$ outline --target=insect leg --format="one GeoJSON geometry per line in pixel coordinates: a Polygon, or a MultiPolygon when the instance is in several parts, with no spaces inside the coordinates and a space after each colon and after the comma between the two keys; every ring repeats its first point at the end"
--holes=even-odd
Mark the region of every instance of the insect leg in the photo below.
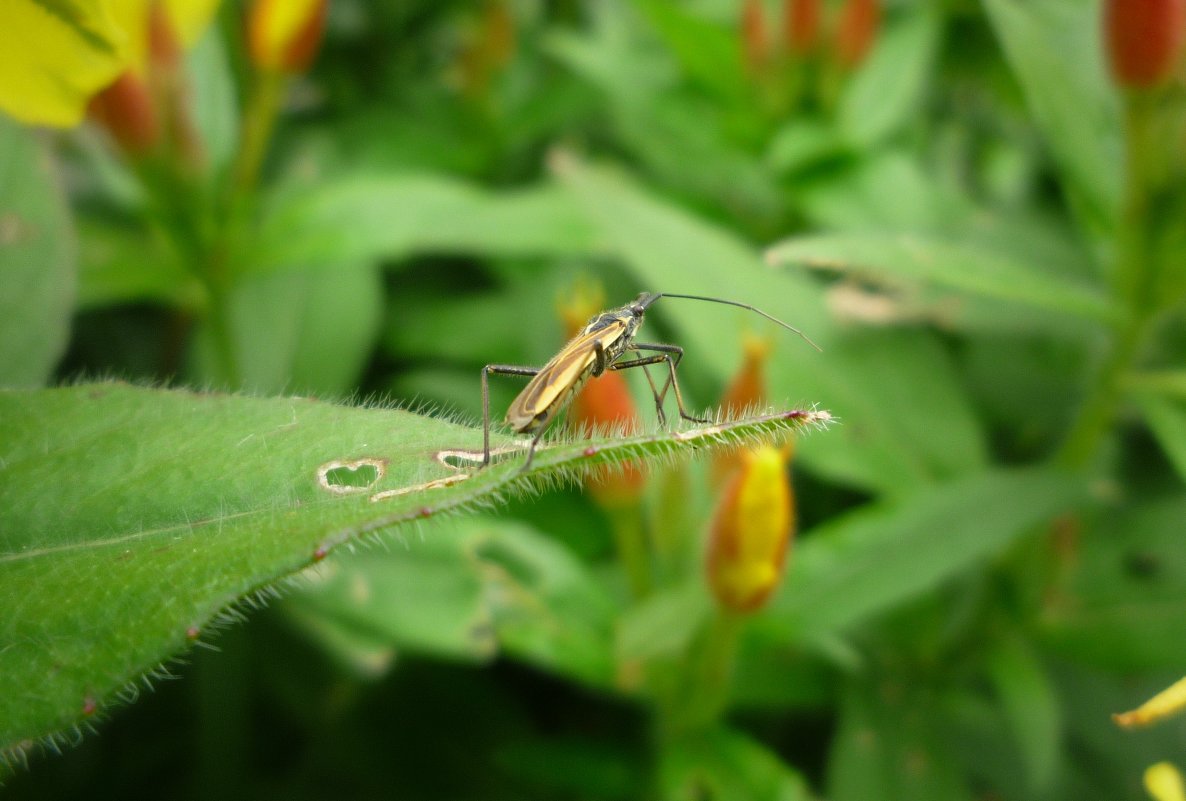
{"type": "MultiPolygon", "coordinates": [[[[529,377],[534,376],[539,373],[539,369],[512,365],[489,364],[483,368],[481,374],[481,387],[483,414],[483,456],[482,467],[488,466],[490,459],[490,425],[488,377],[489,373],[529,377]]],[[[534,451],[534,441],[531,449],[534,451]]]]}
{"type": "Polygon", "coordinates": [[[656,387],[653,379],[646,366],[662,363],[668,361],[668,357],[665,353],[642,357],[626,361],[620,361],[611,365],[609,369],[620,370],[636,367],[641,367],[651,389],[656,406],[657,415],[661,426],[666,426],[666,416],[662,406],[667,387],[661,392],[656,387]]]}
{"type": "Polygon", "coordinates": [[[710,419],[695,417],[687,412],[683,400],[676,373],[677,366],[682,359],[684,351],[678,346],[654,343],[636,343],[632,345],[632,349],[657,352],[661,357],[641,357],[645,359],[654,359],[656,363],[661,360],[667,362],[669,376],[659,397],[660,402],[665,396],[666,392],[669,387],[674,390],[680,416],[686,420],[699,423],[711,423],[710,419]]]}

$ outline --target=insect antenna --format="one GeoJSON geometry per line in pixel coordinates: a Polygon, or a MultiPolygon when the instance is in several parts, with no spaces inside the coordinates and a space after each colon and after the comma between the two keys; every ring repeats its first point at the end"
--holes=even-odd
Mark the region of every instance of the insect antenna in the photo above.
{"type": "Polygon", "coordinates": [[[818,351],[822,352],[822,348],[801,331],[793,326],[751,305],[725,299],[706,296],[666,293],[655,293],[644,300],[644,308],[662,297],[692,299],[731,305],[752,311],[767,319],[796,334],[818,351]]]}

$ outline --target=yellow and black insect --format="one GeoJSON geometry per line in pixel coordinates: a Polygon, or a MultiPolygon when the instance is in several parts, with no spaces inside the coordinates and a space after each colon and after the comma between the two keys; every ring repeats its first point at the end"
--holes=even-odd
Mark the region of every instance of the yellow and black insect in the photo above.
{"type": "Polygon", "coordinates": [[[681,418],[694,422],[706,423],[711,421],[693,416],[686,411],[676,375],[676,369],[685,351],[676,345],[635,342],[635,336],[647,309],[661,297],[683,298],[727,304],[752,311],[797,334],[818,350],[818,346],[796,328],[748,304],[713,297],[667,293],[642,293],[630,304],[598,314],[542,368],[493,364],[484,366],[481,377],[484,434],[482,466],[490,463],[490,423],[488,377],[491,373],[532,377],[529,383],[510,405],[505,420],[514,432],[522,434],[534,433],[522,471],[528,469],[545,430],[557,411],[567,404],[589,378],[602,375],[605,371],[642,367],[654,396],[660,424],[666,425],[663,403],[668,389],[673,390],[681,418]],[[669,375],[661,390],[657,389],[646,367],[666,362],[669,375]],[[621,360],[627,352],[645,352],[649,354],[621,360]]]}

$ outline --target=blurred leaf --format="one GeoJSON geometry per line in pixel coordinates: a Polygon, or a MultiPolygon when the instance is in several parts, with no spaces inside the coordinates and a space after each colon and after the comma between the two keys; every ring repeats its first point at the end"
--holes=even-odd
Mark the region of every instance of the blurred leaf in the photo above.
{"type": "Polygon", "coordinates": [[[696,575],[695,579],[681,586],[657,592],[626,611],[619,619],[617,638],[617,654],[620,661],[626,663],[647,661],[658,656],[678,656],[684,652],[714,609],[701,576],[696,575]]]}
{"type": "Polygon", "coordinates": [[[1150,394],[1139,398],[1138,402],[1147,423],[1180,478],[1186,483],[1186,402],[1173,400],[1150,394]]]}
{"type": "Polygon", "coordinates": [[[1025,764],[1029,788],[1036,797],[1047,794],[1055,777],[1061,745],[1061,718],[1058,698],[1045,668],[1029,645],[1017,638],[1006,638],[997,642],[987,660],[988,675],[1000,700],[1025,764]]]}
{"type": "MultiPolygon", "coordinates": [[[[828,319],[822,291],[810,278],[764,267],[757,253],[731,233],[692,216],[609,171],[583,165],[571,159],[556,159],[561,177],[601,229],[603,239],[639,279],[639,289],[706,295],[759,304],[763,310],[799,327],[824,348],[822,355],[789,335],[779,334],[777,356],[769,365],[770,397],[776,405],[789,394],[799,403],[818,403],[845,419],[822,449],[808,438],[797,453],[813,469],[861,486],[899,494],[937,477],[978,469],[985,459],[983,439],[966,398],[960,394],[949,358],[931,337],[921,332],[898,331],[870,336],[842,330],[828,319]]],[[[651,313],[673,322],[687,355],[680,369],[684,375],[710,371],[718,388],[739,367],[743,332],[771,328],[752,313],[676,299],[661,302],[651,313]]]]}
{"type": "Polygon", "coordinates": [[[155,301],[184,308],[199,308],[205,292],[196,278],[185,270],[175,255],[160,238],[134,225],[88,216],[79,220],[80,255],[78,308],[83,309],[133,302],[155,301]]]}
{"type": "Polygon", "coordinates": [[[239,144],[239,120],[237,90],[221,32],[215,27],[210,27],[187,55],[187,76],[191,83],[194,120],[201,143],[216,175],[230,162],[239,144]]]}
{"type": "Polygon", "coordinates": [[[739,799],[750,801],[806,801],[812,797],[806,780],[792,767],[781,761],[778,756],[744,734],[724,728],[719,728],[687,735],[670,741],[661,757],[660,771],[661,797],[667,801],[689,801],[739,799]]]}
{"type": "Polygon", "coordinates": [[[394,297],[384,339],[385,350],[398,357],[417,359],[442,359],[452,364],[465,363],[477,366],[491,362],[527,364],[552,355],[546,350],[558,348],[565,340],[559,321],[553,321],[558,290],[555,279],[534,270],[521,269],[503,285],[494,290],[477,293],[456,293],[425,292],[413,297],[394,297]]]}
{"type": "Polygon", "coordinates": [[[839,130],[848,141],[860,148],[872,147],[911,121],[917,119],[927,86],[935,72],[935,59],[939,44],[940,25],[937,13],[930,4],[919,4],[911,7],[911,13],[899,22],[889,25],[878,38],[876,47],[847,86],[839,106],[839,130]]]}
{"type": "Polygon", "coordinates": [[[1086,488],[1081,480],[1047,468],[986,472],[924,489],[891,503],[871,504],[804,533],[794,553],[781,591],[759,619],[762,625],[793,641],[811,640],[852,626],[932,589],[1004,549],[1009,543],[1086,498],[1086,488]]]}
{"type": "Polygon", "coordinates": [[[408,174],[404,175],[347,177],[279,197],[267,215],[250,257],[254,270],[282,270],[293,266],[400,259],[417,252],[458,254],[473,253],[489,256],[584,255],[599,249],[591,227],[564,192],[548,186],[496,194],[450,178],[408,174]]]}
{"type": "Polygon", "coordinates": [[[1120,120],[1117,98],[1105,76],[1098,4],[1069,0],[985,0],[984,7],[1024,93],[1032,114],[1063,174],[1081,218],[1092,232],[1107,235],[1113,230],[1121,192],[1121,171],[1122,163],[1120,120]]]}
{"type": "Polygon", "coordinates": [[[969,246],[935,237],[913,234],[850,234],[812,235],[794,238],[775,245],[767,254],[767,261],[775,265],[800,264],[810,267],[821,267],[873,278],[893,285],[922,282],[990,298],[1013,302],[1044,310],[1108,322],[1116,313],[1108,298],[1098,288],[1066,278],[1058,278],[1031,268],[1025,263],[980,247],[969,246]]]}
{"type": "Polygon", "coordinates": [[[48,155],[32,132],[0,116],[0,386],[33,387],[46,383],[67,343],[76,286],[75,242],[70,218],[48,155]]]}
{"type": "Polygon", "coordinates": [[[772,171],[782,174],[788,174],[812,167],[816,164],[842,155],[847,152],[844,143],[832,126],[820,120],[805,117],[793,119],[772,136],[767,148],[765,162],[772,171]]]}
{"type": "MultiPolygon", "coordinates": [[[[273,582],[317,562],[338,546],[443,512],[465,510],[564,473],[627,460],[692,452],[718,443],[773,438],[812,419],[776,416],[663,435],[582,441],[540,449],[529,472],[521,473],[518,458],[465,474],[445,467],[432,456],[438,448],[481,449],[482,431],[397,410],[347,408],[300,398],[259,398],[146,389],[112,383],[51,390],[0,392],[0,414],[9,436],[0,441],[0,604],[7,612],[0,619],[0,677],[8,702],[0,719],[0,754],[22,749],[32,740],[53,737],[121,698],[134,698],[133,684],[194,641],[205,628],[235,619],[227,610],[260,597],[273,582]]],[[[552,643],[531,627],[513,619],[503,631],[508,648],[545,662],[552,643]]],[[[514,549],[494,548],[479,556],[517,578],[514,549]]],[[[494,446],[508,446],[508,438],[495,434],[494,446]]]]}
{"type": "Polygon", "coordinates": [[[433,526],[382,552],[374,550],[344,557],[324,565],[313,587],[286,602],[303,618],[322,617],[386,639],[398,648],[476,661],[491,661],[499,650],[548,671],[602,687],[613,686],[613,659],[610,651],[613,605],[574,554],[523,523],[477,517],[433,526]]]}
{"type": "Polygon", "coordinates": [[[481,579],[467,562],[453,525],[445,523],[423,530],[385,549],[344,555],[320,567],[312,576],[312,586],[285,601],[284,608],[306,622],[319,619],[354,630],[398,648],[447,658],[483,662],[493,657],[497,646],[489,610],[483,606],[481,579]]]}
{"type": "Polygon", "coordinates": [[[1186,610],[1186,552],[1181,548],[1182,521],[1186,519],[1186,500],[1176,498],[1137,505],[1111,514],[1081,534],[1071,584],[1049,602],[1041,620],[1045,643],[1062,655],[1079,662],[1118,670],[1179,669],[1186,661],[1186,638],[1182,637],[1186,610]]]}
{"type": "Polygon", "coordinates": [[[638,5],[678,60],[685,73],[695,81],[715,92],[723,101],[730,102],[743,97],[746,85],[741,69],[742,61],[738,36],[735,30],[697,16],[686,8],[665,0],[643,0],[638,5]]]}
{"type": "Polygon", "coordinates": [[[975,209],[969,198],[942,184],[920,164],[915,156],[903,151],[885,149],[862,157],[850,164],[842,171],[823,179],[805,183],[796,189],[794,200],[817,227],[834,230],[868,233],[870,229],[893,232],[945,230],[969,217],[975,209]]]}
{"type": "MultiPolygon", "coordinates": [[[[230,300],[231,326],[239,376],[244,386],[259,394],[303,393],[339,398],[356,386],[379,333],[383,288],[378,269],[374,264],[346,264],[335,270],[313,267],[247,275],[236,286],[230,300]]],[[[197,331],[195,357],[198,383],[218,385],[223,382],[214,353],[211,329],[206,325],[197,331]]]]}
{"type": "Polygon", "coordinates": [[[842,697],[839,728],[833,741],[827,768],[828,798],[834,801],[957,801],[974,797],[951,754],[940,725],[940,712],[933,694],[924,688],[914,687],[902,680],[889,679],[877,684],[851,683],[842,697]]]}

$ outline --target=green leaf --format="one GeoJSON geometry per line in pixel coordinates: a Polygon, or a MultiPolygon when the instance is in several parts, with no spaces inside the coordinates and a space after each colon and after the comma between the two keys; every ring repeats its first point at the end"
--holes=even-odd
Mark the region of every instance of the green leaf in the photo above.
{"type": "Polygon", "coordinates": [[[986,472],[925,489],[892,503],[873,504],[833,520],[806,533],[792,555],[783,588],[760,618],[761,624],[791,640],[815,640],[853,625],[919,596],[1004,549],[1011,541],[1086,498],[1084,482],[1053,470],[1036,468],[986,472]]]}
{"type": "Polygon", "coordinates": [[[840,721],[827,763],[827,797],[835,801],[955,801],[974,798],[959,770],[939,725],[940,710],[934,693],[928,689],[911,686],[908,680],[889,678],[879,684],[854,682],[846,689],[841,700],[840,721]]]}
{"type": "MultiPolygon", "coordinates": [[[[301,398],[261,398],[147,389],[111,383],[50,390],[0,392],[0,414],[7,435],[0,443],[0,607],[0,682],[7,688],[0,723],[0,753],[18,750],[35,738],[52,738],[114,702],[144,676],[230,616],[236,604],[264,597],[273,582],[318,562],[336,548],[402,525],[455,511],[611,463],[690,452],[728,441],[753,441],[824,420],[813,413],[781,414],[678,432],[626,438],[597,438],[542,448],[525,474],[517,457],[480,471],[460,472],[433,458],[441,448],[480,459],[482,431],[397,410],[343,407],[301,398]]],[[[539,655],[547,645],[529,630],[517,630],[516,648],[539,655]]],[[[493,446],[510,446],[508,437],[495,435],[493,446]]]]}
{"type": "Polygon", "coordinates": [[[921,283],[1052,312],[1100,321],[1110,321],[1117,313],[1104,293],[1095,287],[1066,277],[1056,277],[1009,256],[978,246],[971,246],[939,237],[914,234],[849,234],[798,236],[778,244],[768,251],[766,260],[775,265],[799,264],[809,267],[833,269],[868,277],[895,286],[921,283]]]}
{"type": "Polygon", "coordinates": [[[46,383],[67,343],[76,286],[75,243],[69,215],[47,152],[31,132],[0,116],[0,386],[31,387],[46,383]]]}
{"type": "Polygon", "coordinates": [[[142,228],[90,216],[78,220],[80,246],[78,307],[83,309],[135,302],[153,301],[189,309],[200,308],[204,298],[204,290],[195,276],[185,270],[175,254],[161,238],[151,235],[142,228]]]}
{"type": "Polygon", "coordinates": [[[222,33],[217,26],[211,26],[188,53],[186,75],[192,86],[194,121],[201,142],[216,173],[228,164],[235,154],[240,135],[237,92],[222,33]]]}
{"type": "MultiPolygon", "coordinates": [[[[371,354],[381,323],[383,286],[377,265],[364,263],[324,267],[290,268],[281,273],[249,274],[238,283],[230,297],[229,310],[231,332],[241,384],[260,394],[294,392],[336,397],[348,393],[355,385],[371,354]]],[[[195,384],[226,385],[218,369],[210,326],[199,327],[195,344],[195,384]]]]}
{"type": "Polygon", "coordinates": [[[987,659],[988,675],[1000,700],[1025,765],[1030,790],[1036,797],[1048,793],[1058,765],[1062,722],[1057,695],[1045,668],[1030,646],[1019,638],[1013,637],[1000,640],[987,659]]]}
{"type": "MultiPolygon", "coordinates": [[[[915,330],[872,334],[845,330],[830,320],[822,289],[808,277],[768,269],[753,249],[729,232],[680,210],[621,176],[565,158],[557,158],[558,173],[600,229],[601,237],[639,280],[639,289],[705,295],[758,304],[763,310],[799,327],[824,349],[822,355],[785,332],[778,333],[750,312],[679,299],[662,300],[649,313],[672,323],[676,333],[672,341],[686,349],[681,374],[708,373],[719,388],[740,368],[743,334],[756,329],[776,337],[776,357],[769,362],[770,396],[776,400],[787,396],[826,407],[858,425],[837,427],[825,450],[808,439],[797,453],[811,468],[863,487],[899,494],[933,479],[980,468],[985,459],[983,436],[946,353],[930,335],[915,330]]],[[[700,406],[717,397],[702,392],[700,406]]]]}
{"type": "Polygon", "coordinates": [[[1138,402],[1147,423],[1180,478],[1186,483],[1186,402],[1173,400],[1155,395],[1149,395],[1138,398],[1138,402]]]}
{"type": "Polygon", "coordinates": [[[693,79],[710,89],[726,101],[735,100],[743,96],[746,85],[741,69],[742,58],[735,31],[698,16],[682,7],[663,0],[644,0],[638,5],[678,60],[684,71],[693,79]]]}
{"type": "Polygon", "coordinates": [[[744,734],[723,727],[681,737],[670,742],[661,757],[660,778],[663,799],[667,801],[697,801],[701,799],[744,799],[755,801],[808,801],[812,796],[805,778],[764,747],[744,734]]]}
{"type": "Polygon", "coordinates": [[[839,107],[839,129],[848,141],[859,148],[867,148],[890,136],[917,116],[929,81],[934,72],[934,63],[939,41],[940,27],[938,17],[931,6],[923,4],[913,7],[912,12],[901,21],[891,25],[878,37],[877,46],[858,72],[847,85],[839,107]]]}
{"type": "Polygon", "coordinates": [[[569,550],[521,523],[478,517],[437,526],[390,549],[346,556],[324,566],[312,587],[285,603],[302,620],[327,619],[371,637],[382,637],[399,648],[477,662],[491,661],[500,651],[555,673],[564,674],[595,686],[613,687],[614,665],[610,649],[613,606],[608,597],[569,550]]]}
{"type": "Polygon", "coordinates": [[[458,254],[476,253],[488,256],[584,255],[598,249],[592,228],[564,192],[552,186],[496,194],[450,178],[409,174],[405,175],[346,177],[305,190],[294,190],[277,199],[266,216],[250,259],[254,270],[277,270],[295,266],[399,259],[418,252],[458,254]]]}
{"type": "Polygon", "coordinates": [[[1186,661],[1186,639],[1182,635],[1182,621],[1186,619],[1186,554],[1181,547],[1182,521],[1186,519],[1186,500],[1178,498],[1142,503],[1109,515],[1081,534],[1070,584],[1049,599],[1041,619],[1045,645],[1075,661],[1118,670],[1180,669],[1186,661]]]}
{"type": "Polygon", "coordinates": [[[1104,72],[1098,5],[1077,0],[985,0],[984,7],[1009,62],[1024,92],[1029,108],[1064,176],[1081,217],[1090,232],[1108,234],[1114,229],[1121,191],[1122,158],[1120,120],[1116,95],[1110,88],[1104,72]]]}

